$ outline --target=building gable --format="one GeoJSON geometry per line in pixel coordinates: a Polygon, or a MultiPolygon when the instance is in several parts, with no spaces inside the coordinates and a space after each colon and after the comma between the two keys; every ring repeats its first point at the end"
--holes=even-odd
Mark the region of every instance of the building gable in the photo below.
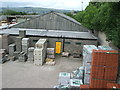
{"type": "Polygon", "coordinates": [[[12,27],[16,28],[20,28],[35,29],[41,29],[56,30],[60,30],[64,31],[62,30],[69,31],[74,31],[87,32],[88,30],[88,29],[84,27],[78,22],[72,18],[63,14],[54,12],[50,12],[50,13],[45,14],[41,16],[39,16],[33,19],[28,20],[24,22],[18,24],[12,27]]]}

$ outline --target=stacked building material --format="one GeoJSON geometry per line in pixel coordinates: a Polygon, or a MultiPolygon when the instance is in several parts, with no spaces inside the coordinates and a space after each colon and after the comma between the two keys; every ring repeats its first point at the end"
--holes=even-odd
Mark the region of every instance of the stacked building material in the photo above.
{"type": "Polygon", "coordinates": [[[46,56],[47,44],[47,39],[39,39],[37,43],[35,44],[34,55],[34,64],[37,65],[43,65],[43,64],[45,61],[46,56]]]}
{"type": "Polygon", "coordinates": [[[55,59],[47,58],[46,58],[45,62],[46,60],[46,65],[55,65],[56,64],[54,60],[55,59]]]}
{"type": "Polygon", "coordinates": [[[19,37],[25,38],[26,36],[26,31],[24,30],[19,30],[19,37]]]}
{"type": "Polygon", "coordinates": [[[3,62],[7,61],[6,56],[5,57],[6,53],[6,50],[4,49],[0,49],[0,63],[5,63],[3,62]]]}
{"type": "Polygon", "coordinates": [[[62,57],[68,57],[69,56],[69,52],[62,52],[62,57]]]}
{"type": "Polygon", "coordinates": [[[15,61],[15,56],[12,56],[8,58],[12,61],[15,61]]]}
{"type": "Polygon", "coordinates": [[[26,54],[27,56],[28,52],[29,42],[29,38],[23,38],[22,41],[22,52],[23,50],[26,54]]]}
{"type": "Polygon", "coordinates": [[[13,54],[15,57],[15,59],[18,59],[20,52],[19,51],[15,51],[13,54]]]}
{"type": "Polygon", "coordinates": [[[59,85],[66,85],[70,84],[70,73],[62,72],[60,72],[59,75],[59,85]]]}
{"type": "Polygon", "coordinates": [[[55,54],[54,49],[55,48],[47,48],[47,58],[54,59],[55,57],[54,52],[55,54]]]}
{"type": "Polygon", "coordinates": [[[3,35],[2,36],[2,42],[1,42],[2,44],[2,48],[6,50],[6,53],[8,53],[9,49],[8,47],[9,43],[9,34],[5,34],[3,35]]]}
{"type": "Polygon", "coordinates": [[[80,85],[80,90],[90,90],[90,86],[88,85],[80,85]]]}
{"type": "Polygon", "coordinates": [[[91,69],[92,55],[92,51],[93,49],[97,49],[98,48],[94,45],[84,45],[83,48],[83,60],[84,74],[84,84],[90,84],[90,77],[91,69]]]}
{"type": "Polygon", "coordinates": [[[117,77],[118,67],[118,51],[110,50],[93,50],[92,58],[92,62],[91,75],[90,84],[90,88],[107,88],[107,83],[111,83],[116,81],[117,77]]]}
{"type": "Polygon", "coordinates": [[[0,45],[0,49],[4,48],[3,47],[2,38],[4,36],[0,35],[0,43],[1,41],[0,45]]]}
{"type": "Polygon", "coordinates": [[[84,85],[83,84],[81,79],[70,79],[70,86],[71,88],[75,88],[78,87],[79,89],[80,85],[84,85]]]}
{"type": "Polygon", "coordinates": [[[34,47],[30,47],[29,49],[28,47],[28,57],[27,61],[32,62],[34,61],[34,50],[35,48],[34,47]]]}
{"type": "Polygon", "coordinates": [[[14,44],[10,44],[9,47],[9,55],[12,56],[13,56],[13,55],[16,50],[16,45],[14,44]]]}
{"type": "Polygon", "coordinates": [[[47,49],[47,39],[39,39],[35,45],[35,48],[40,48],[47,49]]]}
{"type": "Polygon", "coordinates": [[[108,46],[98,46],[98,49],[101,50],[114,50],[110,47],[108,46]]]}
{"type": "Polygon", "coordinates": [[[83,73],[84,69],[82,65],[81,67],[78,68],[74,71],[72,71],[71,76],[71,78],[78,79],[83,79],[83,73]]]}
{"type": "Polygon", "coordinates": [[[107,90],[115,89],[118,90],[120,89],[120,84],[114,83],[107,83],[107,90]]]}
{"type": "Polygon", "coordinates": [[[16,37],[16,41],[15,42],[16,46],[16,50],[17,52],[21,52],[22,48],[22,37],[16,37]]]}
{"type": "Polygon", "coordinates": [[[27,58],[26,59],[26,54],[23,52],[22,51],[19,55],[19,61],[21,62],[25,62],[27,58]]]}
{"type": "Polygon", "coordinates": [[[45,53],[47,52],[44,52],[43,48],[35,48],[34,51],[34,64],[37,65],[43,65],[43,64],[45,60],[45,56],[46,54],[45,53]]]}

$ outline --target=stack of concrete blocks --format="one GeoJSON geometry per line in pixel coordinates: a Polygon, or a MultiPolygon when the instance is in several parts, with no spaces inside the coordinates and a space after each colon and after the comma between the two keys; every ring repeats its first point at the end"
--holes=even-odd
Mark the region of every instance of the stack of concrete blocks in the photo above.
{"type": "Polygon", "coordinates": [[[4,48],[3,47],[3,46],[2,43],[3,45],[2,41],[2,37],[4,36],[0,35],[0,49],[4,48]]]}
{"type": "Polygon", "coordinates": [[[26,55],[25,52],[21,52],[19,55],[19,61],[21,62],[25,62],[27,58],[26,59],[26,55]]]}
{"type": "Polygon", "coordinates": [[[15,51],[16,51],[16,45],[14,44],[10,44],[9,47],[9,56],[13,56],[15,51]]]}
{"type": "Polygon", "coordinates": [[[5,57],[6,53],[6,50],[4,49],[0,49],[0,63],[2,63],[6,61],[7,61],[6,56],[5,57]]]}
{"type": "Polygon", "coordinates": [[[47,44],[47,39],[39,39],[37,43],[35,44],[34,57],[34,64],[37,65],[43,65],[44,62],[46,58],[46,54],[47,44]]]}
{"type": "Polygon", "coordinates": [[[9,49],[8,50],[9,40],[9,34],[5,34],[3,35],[2,36],[2,43],[1,41],[2,45],[2,48],[6,50],[6,53],[8,53],[9,49]]]}
{"type": "Polygon", "coordinates": [[[35,45],[35,48],[42,48],[46,50],[47,48],[47,39],[39,39],[35,45]]]}
{"type": "Polygon", "coordinates": [[[55,55],[54,48],[47,48],[47,58],[54,59],[55,57],[55,55]]]}
{"type": "Polygon", "coordinates": [[[43,65],[43,48],[35,48],[34,53],[34,64],[37,65],[43,65]]]}
{"type": "Polygon", "coordinates": [[[101,50],[114,50],[110,47],[108,46],[98,46],[98,49],[101,50]]]}
{"type": "Polygon", "coordinates": [[[28,54],[29,42],[29,38],[23,38],[22,41],[22,52],[23,50],[26,54],[27,55],[28,54]]]}
{"type": "Polygon", "coordinates": [[[35,48],[34,47],[30,47],[29,49],[28,47],[28,57],[27,61],[32,62],[34,61],[34,50],[35,48]]]}
{"type": "Polygon", "coordinates": [[[15,42],[16,47],[16,51],[14,53],[15,59],[18,59],[19,55],[22,50],[22,37],[16,37],[15,42]]]}
{"type": "Polygon", "coordinates": [[[16,51],[21,52],[22,50],[22,37],[16,37],[16,42],[15,40],[16,47],[16,51]]]}
{"type": "Polygon", "coordinates": [[[60,72],[59,75],[59,85],[69,85],[70,83],[70,73],[62,72],[60,72]]]}
{"type": "Polygon", "coordinates": [[[14,44],[10,44],[9,47],[9,52],[10,60],[14,61],[15,59],[14,53],[16,50],[16,45],[14,44]]]}
{"type": "Polygon", "coordinates": [[[26,36],[26,31],[24,30],[19,30],[19,37],[25,38],[26,36]]]}
{"type": "Polygon", "coordinates": [[[20,52],[21,51],[15,51],[13,54],[14,58],[17,59],[18,59],[20,52]]]}
{"type": "Polygon", "coordinates": [[[91,67],[92,57],[92,53],[93,49],[97,49],[98,48],[94,45],[84,45],[83,48],[83,60],[84,74],[84,84],[90,84],[90,79],[91,67]]]}

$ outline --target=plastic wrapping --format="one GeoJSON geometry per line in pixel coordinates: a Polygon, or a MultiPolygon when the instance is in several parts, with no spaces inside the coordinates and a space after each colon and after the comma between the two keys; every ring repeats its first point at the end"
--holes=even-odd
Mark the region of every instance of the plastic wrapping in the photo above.
{"type": "Polygon", "coordinates": [[[90,82],[90,75],[89,75],[91,71],[91,67],[92,57],[92,52],[95,48],[96,49],[98,48],[94,45],[84,45],[83,48],[83,61],[84,73],[85,73],[84,76],[84,82],[85,84],[89,84],[90,82]]]}
{"type": "Polygon", "coordinates": [[[78,79],[82,79],[83,77],[83,67],[84,66],[80,67],[74,71],[72,73],[72,78],[78,79]]]}
{"type": "Polygon", "coordinates": [[[70,73],[64,72],[60,72],[59,75],[59,85],[68,85],[70,82],[70,73]]]}
{"type": "Polygon", "coordinates": [[[101,50],[114,50],[110,47],[108,46],[98,46],[98,49],[101,50]]]}

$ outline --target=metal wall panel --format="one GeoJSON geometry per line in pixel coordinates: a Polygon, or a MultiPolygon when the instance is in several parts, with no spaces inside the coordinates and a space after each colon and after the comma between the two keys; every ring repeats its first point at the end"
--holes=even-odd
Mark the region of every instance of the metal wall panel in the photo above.
{"type": "Polygon", "coordinates": [[[16,27],[20,28],[24,28],[35,29],[49,29],[58,30],[62,30],[77,31],[82,31],[87,29],[83,27],[82,26],[77,24],[77,23],[70,21],[70,20],[58,15],[53,13],[51,13],[41,16],[38,17],[27,21],[22,23],[12,27],[18,28],[16,27]]]}

